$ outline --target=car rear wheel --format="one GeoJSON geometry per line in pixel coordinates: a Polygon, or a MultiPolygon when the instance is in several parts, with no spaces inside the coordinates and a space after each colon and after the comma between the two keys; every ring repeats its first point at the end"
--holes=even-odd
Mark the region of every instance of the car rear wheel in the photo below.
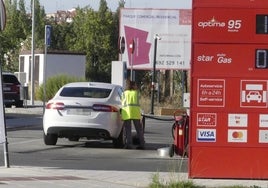
{"type": "Polygon", "coordinates": [[[79,141],[80,138],[77,136],[73,136],[75,137],[69,137],[68,140],[71,141],[79,141]]]}
{"type": "Polygon", "coordinates": [[[118,137],[119,138],[113,139],[113,144],[114,148],[123,148],[125,146],[126,142],[126,137],[124,129],[124,127],[122,127],[121,131],[118,137]]]}
{"type": "Polygon", "coordinates": [[[46,136],[44,132],[44,143],[47,145],[56,145],[58,138],[59,137],[55,134],[47,134],[46,136]]]}
{"type": "Polygon", "coordinates": [[[18,107],[23,107],[23,100],[18,100],[17,102],[16,100],[15,106],[18,107]]]}
{"type": "Polygon", "coordinates": [[[12,107],[12,104],[5,104],[5,107],[9,108],[12,107]]]}

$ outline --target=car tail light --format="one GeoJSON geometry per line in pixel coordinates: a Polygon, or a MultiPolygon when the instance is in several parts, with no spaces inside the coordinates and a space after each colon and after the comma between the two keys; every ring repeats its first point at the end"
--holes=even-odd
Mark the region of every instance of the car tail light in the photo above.
{"type": "Polygon", "coordinates": [[[94,112],[95,111],[110,112],[118,112],[118,109],[115,107],[108,105],[98,104],[94,104],[93,107],[94,112]]]}
{"type": "Polygon", "coordinates": [[[64,103],[60,102],[50,102],[52,103],[48,103],[46,106],[46,109],[52,109],[59,110],[63,110],[65,107],[64,103]]]}
{"type": "Polygon", "coordinates": [[[11,87],[11,91],[13,92],[20,93],[20,85],[16,85],[14,83],[11,87]]]}

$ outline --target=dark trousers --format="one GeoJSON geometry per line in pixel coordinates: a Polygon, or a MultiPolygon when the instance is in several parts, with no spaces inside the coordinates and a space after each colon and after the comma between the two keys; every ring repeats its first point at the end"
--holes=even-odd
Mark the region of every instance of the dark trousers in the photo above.
{"type": "Polygon", "coordinates": [[[145,143],[144,138],[144,134],[142,125],[140,119],[131,119],[129,120],[125,120],[124,122],[124,126],[123,124],[124,128],[126,137],[126,144],[127,146],[131,146],[132,144],[132,128],[131,121],[133,121],[136,131],[137,135],[139,139],[139,144],[140,146],[144,146],[145,143]]]}

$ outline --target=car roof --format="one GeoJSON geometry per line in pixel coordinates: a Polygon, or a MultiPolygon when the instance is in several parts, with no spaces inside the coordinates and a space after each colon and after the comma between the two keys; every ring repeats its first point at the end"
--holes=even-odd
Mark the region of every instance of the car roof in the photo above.
{"type": "Polygon", "coordinates": [[[115,84],[100,82],[71,82],[73,83],[69,83],[63,86],[66,87],[94,87],[99,88],[97,87],[106,88],[112,89],[116,87],[122,87],[120,86],[115,84]]]}
{"type": "Polygon", "coordinates": [[[15,74],[8,72],[2,72],[2,75],[15,75],[15,74]]]}

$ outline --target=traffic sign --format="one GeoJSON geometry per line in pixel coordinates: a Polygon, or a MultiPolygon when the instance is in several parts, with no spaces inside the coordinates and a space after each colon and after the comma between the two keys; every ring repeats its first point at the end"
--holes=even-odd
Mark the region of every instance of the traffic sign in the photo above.
{"type": "Polygon", "coordinates": [[[125,49],[125,37],[123,36],[122,38],[120,35],[119,42],[119,53],[122,54],[124,53],[125,49]]]}
{"type": "Polygon", "coordinates": [[[129,50],[131,54],[133,54],[135,49],[135,43],[134,39],[132,39],[129,45],[129,50]]]}
{"type": "Polygon", "coordinates": [[[46,33],[45,38],[45,44],[46,46],[50,46],[51,42],[51,28],[53,28],[49,25],[46,25],[45,28],[45,35],[46,33]]]}

